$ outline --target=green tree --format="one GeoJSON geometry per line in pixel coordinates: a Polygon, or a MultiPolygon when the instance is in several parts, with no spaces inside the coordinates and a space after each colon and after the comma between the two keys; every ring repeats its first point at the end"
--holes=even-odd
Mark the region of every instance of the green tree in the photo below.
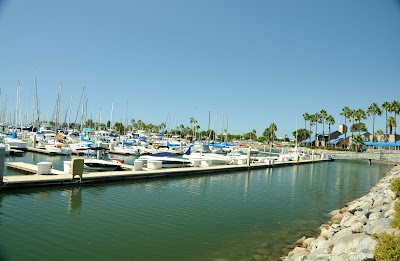
{"type": "Polygon", "coordinates": [[[365,123],[361,123],[363,122],[359,123],[356,123],[351,126],[351,131],[356,132],[367,131],[367,127],[366,127],[365,123]]]}
{"type": "Polygon", "coordinates": [[[361,150],[360,149],[360,147],[364,142],[363,137],[360,135],[355,135],[352,139],[353,144],[356,145],[357,151],[361,150]]]}
{"type": "Polygon", "coordinates": [[[375,128],[374,130],[375,122],[375,116],[378,115],[380,116],[382,113],[381,109],[377,103],[372,103],[369,107],[367,111],[368,115],[372,115],[373,119],[373,129],[372,133],[373,133],[372,141],[375,142],[376,140],[374,135],[375,133],[375,128]]]}
{"type": "MultiPolygon", "coordinates": [[[[355,118],[357,117],[356,112],[357,114],[356,110],[352,110],[354,109],[350,110],[348,117],[349,117],[349,122],[352,122],[354,126],[355,122],[355,118]]],[[[354,129],[355,128],[351,127],[352,137],[353,139],[354,133],[354,129]]]]}
{"type": "MultiPolygon", "coordinates": [[[[392,103],[392,107],[394,114],[395,122],[397,122],[397,119],[396,117],[399,113],[400,115],[400,102],[396,100],[395,99],[392,103]]],[[[395,139],[396,141],[396,135],[397,137],[396,132],[397,126],[393,126],[395,127],[394,131],[395,139]]]]}
{"type": "Polygon", "coordinates": [[[312,133],[308,130],[305,128],[301,128],[303,129],[298,129],[297,131],[293,131],[292,134],[296,139],[296,133],[297,135],[297,140],[300,142],[304,141],[309,138],[310,138],[312,133]]]}
{"type": "Polygon", "coordinates": [[[329,130],[328,141],[328,145],[331,139],[330,136],[331,138],[331,125],[334,125],[335,124],[335,120],[333,116],[332,115],[328,115],[326,119],[326,124],[327,122],[329,130]]]}
{"type": "Polygon", "coordinates": [[[386,131],[385,136],[386,134],[385,138],[385,141],[387,141],[388,137],[388,112],[391,111],[391,103],[390,103],[386,101],[382,104],[382,108],[385,109],[385,123],[386,131]]]}
{"type": "Polygon", "coordinates": [[[396,121],[394,117],[390,116],[387,120],[387,125],[389,128],[390,134],[392,134],[393,128],[394,127],[396,127],[397,123],[396,125],[396,121]]]}
{"type": "Polygon", "coordinates": [[[272,144],[275,139],[276,141],[276,136],[275,132],[277,131],[277,125],[274,123],[272,123],[264,130],[263,135],[264,136],[266,141],[270,144],[272,144]]]}
{"type": "MultiPolygon", "coordinates": [[[[344,116],[344,124],[347,129],[347,119],[349,119],[351,114],[351,109],[347,106],[346,106],[342,108],[342,112],[339,114],[342,116],[344,116]]],[[[347,131],[346,129],[344,134],[345,136],[345,140],[346,142],[347,131]]]]}
{"type": "Polygon", "coordinates": [[[319,114],[320,116],[321,121],[323,129],[323,136],[324,134],[324,130],[325,120],[327,116],[327,111],[323,109],[322,109],[319,114]]]}
{"type": "Polygon", "coordinates": [[[305,127],[303,128],[307,129],[306,124],[308,120],[309,122],[310,118],[310,114],[307,112],[303,114],[303,116],[305,123],[305,127]]]}
{"type": "Polygon", "coordinates": [[[385,134],[383,131],[384,130],[380,130],[380,129],[376,131],[376,134],[379,138],[380,136],[380,141],[383,140],[384,140],[385,134]]]}
{"type": "Polygon", "coordinates": [[[361,120],[366,119],[367,119],[367,115],[365,111],[361,108],[359,108],[359,109],[355,111],[355,119],[358,123],[359,127],[358,126],[359,135],[360,135],[361,120]]]}

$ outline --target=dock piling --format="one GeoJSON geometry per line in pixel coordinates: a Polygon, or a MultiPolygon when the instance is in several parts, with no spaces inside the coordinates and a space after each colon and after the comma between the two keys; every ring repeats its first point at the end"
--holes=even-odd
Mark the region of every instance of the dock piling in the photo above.
{"type": "Polygon", "coordinates": [[[247,163],[248,167],[250,167],[251,161],[251,156],[250,158],[251,153],[250,152],[250,148],[247,152],[247,163]]]}

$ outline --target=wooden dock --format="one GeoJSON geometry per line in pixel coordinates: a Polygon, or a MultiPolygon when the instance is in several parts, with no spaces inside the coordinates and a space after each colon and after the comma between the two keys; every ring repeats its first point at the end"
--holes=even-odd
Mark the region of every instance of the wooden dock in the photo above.
{"type": "Polygon", "coordinates": [[[112,182],[119,181],[143,179],[160,178],[179,176],[204,175],[231,172],[246,171],[254,169],[259,169],[292,165],[331,161],[331,159],[316,159],[314,160],[306,160],[298,162],[289,161],[281,162],[276,162],[272,165],[265,163],[252,163],[249,167],[247,164],[239,165],[225,165],[202,167],[169,168],[153,170],[133,170],[134,166],[123,164],[123,171],[97,172],[93,172],[83,173],[82,180],[76,176],[73,179],[71,174],[59,170],[51,169],[51,174],[42,175],[38,175],[38,165],[21,162],[8,162],[4,164],[8,167],[16,169],[31,175],[25,175],[3,176],[3,184],[1,189],[6,190],[37,187],[83,184],[112,182]]]}
{"type": "Polygon", "coordinates": [[[10,155],[13,155],[18,156],[22,155],[24,151],[22,150],[14,149],[10,149],[10,155]]]}

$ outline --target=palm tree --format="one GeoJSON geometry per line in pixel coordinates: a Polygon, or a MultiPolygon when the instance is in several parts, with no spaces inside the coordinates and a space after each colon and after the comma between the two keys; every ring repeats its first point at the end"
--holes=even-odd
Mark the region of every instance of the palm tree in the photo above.
{"type": "Polygon", "coordinates": [[[268,128],[269,128],[270,133],[272,142],[271,143],[272,145],[274,140],[275,134],[275,133],[277,130],[277,125],[275,123],[271,123],[268,128]]]}
{"type": "Polygon", "coordinates": [[[374,142],[376,141],[375,138],[374,133],[375,133],[374,129],[375,121],[375,115],[379,115],[379,117],[382,113],[382,112],[378,104],[376,103],[372,103],[368,109],[367,111],[368,115],[372,115],[373,117],[373,129],[372,133],[373,133],[372,141],[374,142]]]}
{"type": "Polygon", "coordinates": [[[323,136],[324,134],[324,128],[325,120],[327,116],[327,114],[326,110],[322,109],[319,114],[320,116],[320,118],[322,122],[323,132],[323,136]]]}
{"type": "Polygon", "coordinates": [[[310,120],[310,116],[308,112],[307,112],[303,114],[303,117],[305,121],[305,130],[306,128],[306,122],[310,120]]]}
{"type": "Polygon", "coordinates": [[[322,123],[322,119],[321,114],[317,112],[317,113],[314,114],[314,120],[316,128],[315,137],[315,146],[317,146],[317,140],[318,136],[317,129],[318,123],[322,123]]]}
{"type": "Polygon", "coordinates": [[[326,118],[326,122],[328,125],[329,131],[328,142],[330,141],[331,129],[331,125],[335,124],[335,120],[333,116],[332,115],[328,115],[326,118]]]}
{"type": "Polygon", "coordinates": [[[380,139],[381,141],[384,137],[385,133],[381,130],[380,129],[376,131],[376,135],[381,137],[380,139]]]}
{"type": "Polygon", "coordinates": [[[251,133],[253,136],[254,134],[254,140],[256,140],[256,131],[254,128],[251,133]]]}
{"type": "Polygon", "coordinates": [[[397,127],[395,126],[397,125],[394,117],[390,116],[387,121],[387,127],[388,125],[390,132],[390,136],[392,133],[393,127],[397,127]]]}
{"type": "Polygon", "coordinates": [[[311,132],[312,134],[311,127],[315,124],[316,124],[317,121],[316,116],[315,114],[311,114],[309,115],[310,127],[310,147],[311,145],[311,132]]]}
{"type": "Polygon", "coordinates": [[[355,118],[357,117],[356,113],[357,115],[357,111],[355,110],[350,110],[350,112],[348,114],[349,119],[350,117],[349,122],[353,122],[353,124],[350,129],[351,129],[352,135],[352,139],[354,135],[353,133],[354,131],[353,125],[355,124],[355,118]]]}
{"type": "Polygon", "coordinates": [[[360,135],[355,135],[352,139],[353,144],[355,144],[357,148],[357,151],[359,151],[360,144],[361,146],[364,142],[363,137],[360,135]]]}
{"type": "MultiPolygon", "coordinates": [[[[400,114],[400,102],[396,100],[395,99],[392,103],[392,109],[394,113],[395,122],[397,122],[396,119],[396,115],[399,114],[400,114]]],[[[397,130],[396,125],[394,130],[395,142],[396,140],[396,128],[397,130]]]]}
{"type": "Polygon", "coordinates": [[[385,137],[385,141],[387,141],[388,137],[388,111],[392,110],[391,109],[391,103],[390,103],[386,101],[382,104],[382,108],[385,109],[385,113],[386,117],[385,120],[386,130],[385,137]]]}
{"type": "Polygon", "coordinates": [[[359,109],[355,111],[355,120],[358,121],[358,126],[359,136],[360,134],[361,120],[363,119],[367,119],[367,115],[365,111],[361,108],[359,108],[359,109]]]}
{"type": "Polygon", "coordinates": [[[344,122],[345,128],[344,132],[345,131],[344,135],[345,133],[345,137],[344,138],[346,142],[347,127],[346,122],[347,118],[349,118],[351,110],[348,106],[346,106],[342,108],[342,112],[339,114],[342,116],[344,116],[345,120],[344,122]]]}

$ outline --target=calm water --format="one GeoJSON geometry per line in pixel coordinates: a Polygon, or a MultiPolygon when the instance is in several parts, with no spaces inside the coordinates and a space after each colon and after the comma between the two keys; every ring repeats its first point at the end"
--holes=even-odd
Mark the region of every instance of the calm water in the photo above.
{"type": "MultiPolygon", "coordinates": [[[[287,246],[304,235],[316,235],[319,225],[328,220],[327,213],[335,209],[343,207],[345,203],[366,194],[392,166],[387,164],[376,164],[368,165],[366,161],[337,161],[331,162],[233,173],[117,183],[90,186],[47,188],[0,192],[0,260],[213,260],[217,259],[236,260],[250,258],[259,253],[272,259],[287,254],[287,246]]],[[[50,157],[28,153],[23,157],[9,158],[10,161],[52,161],[54,166],[62,170],[62,161],[70,158],[50,157]]],[[[7,169],[7,174],[15,174],[7,169]]]]}

